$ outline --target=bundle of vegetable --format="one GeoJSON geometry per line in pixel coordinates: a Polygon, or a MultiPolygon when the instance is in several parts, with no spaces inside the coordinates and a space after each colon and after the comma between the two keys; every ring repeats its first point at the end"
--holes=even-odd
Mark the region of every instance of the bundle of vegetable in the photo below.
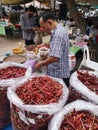
{"type": "Polygon", "coordinates": [[[77,70],[79,71],[75,72],[71,75],[70,82],[70,92],[68,102],[74,101],[74,100],[78,99],[82,99],[88,101],[90,101],[96,104],[98,104],[98,77],[97,73],[93,71],[83,70],[77,70]]]}
{"type": "Polygon", "coordinates": [[[68,104],[56,114],[54,116],[51,121],[49,125],[48,130],[97,130],[98,128],[98,106],[87,102],[80,100],[78,100],[68,104]]]}
{"type": "Polygon", "coordinates": [[[12,104],[11,111],[11,115],[12,123],[14,127],[15,130],[19,129],[20,130],[36,130],[34,129],[39,130],[40,129],[44,130],[44,126],[46,130],[46,127],[47,125],[52,116],[63,107],[67,100],[68,96],[68,90],[67,88],[61,79],[54,79],[54,78],[43,75],[44,76],[39,75],[35,76],[33,73],[33,75],[30,79],[25,81],[23,84],[16,86],[15,90],[11,89],[13,88],[8,88],[8,97],[10,101],[12,104]]]}
{"type": "Polygon", "coordinates": [[[24,75],[28,75],[29,77],[29,74],[27,74],[27,70],[28,70],[26,67],[25,65],[25,67],[19,64],[13,63],[8,62],[7,64],[7,62],[5,63],[0,64],[0,129],[3,129],[5,127],[11,122],[10,117],[10,104],[8,99],[7,98],[7,93],[6,95],[7,91],[7,88],[13,84],[14,80],[11,79],[16,79],[16,83],[17,81],[17,79],[24,76],[24,75]]]}

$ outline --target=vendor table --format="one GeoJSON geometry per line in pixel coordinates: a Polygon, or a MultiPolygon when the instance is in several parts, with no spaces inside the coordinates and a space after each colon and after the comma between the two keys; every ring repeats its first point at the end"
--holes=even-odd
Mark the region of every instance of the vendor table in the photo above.
{"type": "Polygon", "coordinates": [[[12,36],[13,32],[13,25],[8,26],[4,25],[1,25],[0,23],[0,35],[7,37],[7,35],[8,35],[12,36]]]}
{"type": "Polygon", "coordinates": [[[12,35],[15,39],[16,35],[18,36],[21,37],[22,36],[21,31],[21,29],[20,28],[13,25],[14,24],[4,22],[0,22],[0,35],[3,36],[8,37],[12,37],[12,35]],[[18,34],[19,35],[17,35],[17,34],[18,34]]]}
{"type": "Polygon", "coordinates": [[[77,52],[81,50],[81,48],[73,45],[70,47],[70,52],[71,52],[76,55],[77,52]]]}
{"type": "Polygon", "coordinates": [[[1,25],[0,26],[0,35],[2,35],[6,36],[6,34],[5,27],[1,25]]]}

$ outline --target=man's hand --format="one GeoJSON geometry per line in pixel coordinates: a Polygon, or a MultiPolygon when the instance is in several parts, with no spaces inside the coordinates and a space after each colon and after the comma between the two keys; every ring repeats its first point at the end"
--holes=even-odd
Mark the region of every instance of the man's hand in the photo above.
{"type": "Polygon", "coordinates": [[[36,71],[37,70],[40,70],[42,66],[47,66],[52,63],[57,62],[59,59],[55,57],[49,57],[45,60],[39,61],[35,66],[36,71]]]}
{"type": "Polygon", "coordinates": [[[43,61],[38,62],[35,66],[35,69],[36,71],[41,69],[42,65],[43,65],[43,61]]]}
{"type": "Polygon", "coordinates": [[[38,30],[38,27],[32,27],[31,30],[36,31],[38,30]]]}

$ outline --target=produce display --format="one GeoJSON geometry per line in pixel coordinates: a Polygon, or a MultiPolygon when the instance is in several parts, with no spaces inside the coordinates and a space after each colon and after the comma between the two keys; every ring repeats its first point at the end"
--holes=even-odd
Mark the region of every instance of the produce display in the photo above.
{"type": "Polygon", "coordinates": [[[36,77],[32,79],[28,82],[25,82],[21,87],[17,88],[16,93],[22,101],[26,104],[40,104],[38,105],[42,104],[44,105],[45,104],[53,103],[57,102],[59,98],[62,94],[62,86],[61,84],[46,76],[44,77],[36,77]]]}
{"type": "Polygon", "coordinates": [[[25,111],[24,112],[23,114],[25,115],[21,115],[21,111],[20,113],[21,110],[19,108],[12,104],[11,113],[11,117],[12,123],[14,130],[47,130],[48,123],[51,118],[52,118],[52,115],[40,113],[41,114],[37,113],[39,114],[36,113],[33,113],[33,114],[29,112],[25,111]],[[23,116],[24,120],[23,118],[23,121],[19,115],[19,113],[22,117],[23,116]]]}
{"type": "Polygon", "coordinates": [[[65,104],[67,100],[68,96],[68,89],[65,85],[62,79],[57,79],[44,75],[45,76],[40,76],[40,74],[36,76],[33,74],[31,78],[25,81],[21,84],[16,86],[16,89],[14,90],[11,88],[8,89],[8,98],[11,102],[11,116],[12,124],[14,128],[14,130],[34,130],[32,129],[41,130],[46,130],[48,123],[54,114],[62,108],[65,104]]]}
{"type": "Polygon", "coordinates": [[[64,116],[64,119],[61,126],[60,130],[97,130],[98,128],[98,117],[87,111],[79,111],[73,110],[73,111],[69,113],[69,114],[64,116]]]}
{"type": "Polygon", "coordinates": [[[75,72],[71,75],[70,81],[70,85],[69,90],[70,91],[69,96],[68,103],[73,101],[77,99],[81,99],[92,102],[96,104],[98,104],[98,78],[97,73],[93,71],[83,70],[79,70],[75,72]]]}
{"type": "Polygon", "coordinates": [[[24,74],[25,76],[28,69],[27,68],[22,66],[22,65],[8,62],[10,63],[7,63],[7,62],[5,63],[0,64],[0,130],[4,128],[11,123],[11,118],[10,109],[10,105],[9,101],[7,97],[7,91],[8,87],[12,85],[13,81],[12,83],[12,79],[17,79],[24,76],[24,74]]]}
{"type": "Polygon", "coordinates": [[[0,80],[3,79],[16,78],[21,77],[19,76],[24,76],[27,69],[25,68],[18,67],[14,66],[8,66],[8,67],[0,69],[0,80]]]}
{"type": "Polygon", "coordinates": [[[48,129],[49,130],[97,130],[98,128],[98,106],[88,102],[81,100],[77,100],[75,101],[74,101],[66,105],[58,112],[54,115],[49,124],[48,129]]]}
{"type": "Polygon", "coordinates": [[[84,72],[80,71],[77,71],[79,80],[91,90],[95,92],[97,95],[98,93],[98,77],[96,77],[93,73],[92,75],[87,72],[89,71],[84,72]]]}

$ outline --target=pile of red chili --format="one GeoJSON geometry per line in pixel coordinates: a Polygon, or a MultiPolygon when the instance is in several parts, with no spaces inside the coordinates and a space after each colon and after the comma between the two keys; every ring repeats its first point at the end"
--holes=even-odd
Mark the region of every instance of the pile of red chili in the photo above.
{"type": "Polygon", "coordinates": [[[87,111],[77,111],[73,110],[73,111],[69,113],[69,114],[64,116],[64,119],[61,126],[60,130],[98,130],[98,117],[87,111]]]}
{"type": "MultiPolygon", "coordinates": [[[[0,129],[2,129],[8,125],[9,125],[11,121],[10,118],[10,104],[8,99],[7,98],[7,93],[6,95],[7,91],[7,88],[10,86],[0,86],[0,129]]],[[[17,67],[13,66],[9,66],[5,68],[1,68],[0,71],[0,78],[1,82],[3,80],[5,80],[5,83],[7,79],[13,78],[17,78],[21,76],[25,75],[26,69],[26,68],[17,67]]]]}
{"type": "MultiPolygon", "coordinates": [[[[94,74],[90,74],[89,71],[80,71],[82,70],[78,71],[77,72],[78,75],[77,76],[80,81],[87,87],[89,87],[87,88],[93,91],[97,94],[98,94],[98,76],[97,78],[94,74]]],[[[69,103],[77,99],[82,99],[87,101],[89,99],[84,96],[83,95],[83,94],[75,89],[71,86],[69,87],[70,93],[69,94],[69,98],[67,102],[68,103],[69,103]]]]}
{"type": "MultiPolygon", "coordinates": [[[[58,82],[47,76],[43,76],[45,77],[35,77],[31,79],[26,82],[21,86],[16,89],[16,93],[20,99],[24,102],[25,105],[46,105],[50,103],[57,103],[59,99],[62,94],[62,90],[63,86],[58,82]]],[[[20,118],[18,114],[19,110],[20,111],[18,107],[13,104],[12,103],[11,116],[12,122],[15,128],[16,128],[15,130],[19,129],[20,130],[34,130],[32,129],[41,130],[46,130],[46,125],[47,127],[48,123],[52,117],[54,115],[50,115],[47,113],[33,113],[25,111],[24,111],[26,118],[29,118],[34,120],[35,122],[35,124],[30,123],[30,125],[28,125],[23,121],[20,118]]]]}
{"type": "Polygon", "coordinates": [[[21,76],[24,76],[26,71],[26,68],[24,68],[13,66],[8,66],[8,67],[0,69],[0,79],[6,79],[13,78],[17,78],[21,76]]]}
{"type": "Polygon", "coordinates": [[[43,77],[37,77],[33,78],[27,82],[26,82],[21,86],[17,88],[16,92],[19,97],[25,104],[36,105],[36,104],[38,105],[42,104],[44,105],[46,104],[58,102],[58,100],[62,94],[62,86],[63,88],[62,84],[59,84],[61,83],[55,81],[51,78],[47,76],[43,77]]]}
{"type": "Polygon", "coordinates": [[[98,77],[96,77],[93,73],[92,75],[87,72],[89,71],[83,72],[85,71],[81,72],[83,71],[77,71],[78,75],[78,79],[86,86],[91,90],[95,92],[97,95],[98,93],[98,77]]]}

